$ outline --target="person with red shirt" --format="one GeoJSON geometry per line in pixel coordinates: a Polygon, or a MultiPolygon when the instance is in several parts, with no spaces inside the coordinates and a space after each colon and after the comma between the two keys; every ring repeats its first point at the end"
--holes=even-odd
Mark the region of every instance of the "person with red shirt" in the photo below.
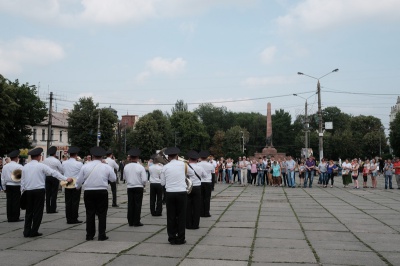
{"type": "Polygon", "coordinates": [[[398,157],[394,158],[393,168],[395,169],[395,176],[398,187],[399,190],[400,188],[400,161],[398,157]]]}

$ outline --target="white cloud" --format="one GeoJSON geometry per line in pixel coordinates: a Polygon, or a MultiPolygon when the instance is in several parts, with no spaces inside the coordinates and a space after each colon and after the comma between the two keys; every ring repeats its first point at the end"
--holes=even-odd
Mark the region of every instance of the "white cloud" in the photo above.
{"type": "Polygon", "coordinates": [[[168,59],[160,57],[156,57],[146,62],[146,70],[143,71],[136,76],[136,81],[139,82],[143,82],[151,76],[155,74],[163,74],[171,76],[175,75],[179,73],[183,72],[186,66],[186,61],[183,59],[179,57],[175,59],[168,59]]]}
{"type": "Polygon", "coordinates": [[[380,21],[389,20],[394,20],[398,21],[400,18],[399,14],[400,10],[400,1],[396,0],[382,0],[378,1],[374,0],[323,0],[305,0],[293,7],[287,15],[279,17],[277,20],[278,25],[284,30],[297,29],[308,31],[315,31],[335,28],[338,26],[361,22],[373,19],[376,19],[380,21]]]}
{"type": "Polygon", "coordinates": [[[52,23],[59,23],[66,26],[83,26],[82,22],[113,25],[123,24],[142,21],[155,18],[182,17],[199,14],[214,8],[241,8],[253,5],[257,0],[158,0],[14,0],[10,1],[4,0],[0,0],[0,10],[7,13],[16,14],[27,18],[31,18],[36,20],[47,21],[51,20],[52,23]]]}
{"type": "Polygon", "coordinates": [[[195,32],[195,30],[196,26],[195,23],[191,22],[185,22],[181,24],[179,28],[180,28],[180,29],[183,33],[187,33],[191,34],[195,32]]]}
{"type": "Polygon", "coordinates": [[[274,85],[289,84],[293,82],[293,77],[283,76],[275,76],[271,77],[250,77],[245,79],[242,83],[243,85],[250,86],[263,86],[274,85]]]}
{"type": "Polygon", "coordinates": [[[5,42],[0,41],[0,72],[6,74],[20,73],[23,69],[23,65],[47,65],[64,58],[65,54],[63,47],[56,43],[49,40],[22,37],[15,40],[5,42]]]}
{"type": "Polygon", "coordinates": [[[261,53],[261,59],[263,63],[268,64],[272,63],[276,54],[276,52],[277,50],[275,46],[268,46],[270,47],[266,47],[261,53]]]}

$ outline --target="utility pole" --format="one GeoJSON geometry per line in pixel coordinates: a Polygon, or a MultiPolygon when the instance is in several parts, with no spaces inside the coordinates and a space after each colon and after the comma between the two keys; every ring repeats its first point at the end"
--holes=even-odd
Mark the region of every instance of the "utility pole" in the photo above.
{"type": "Polygon", "coordinates": [[[309,127],[307,110],[308,108],[307,99],[305,102],[305,147],[307,155],[306,157],[308,157],[308,133],[309,127]]]}
{"type": "Polygon", "coordinates": [[[245,132],[241,131],[242,135],[242,155],[244,155],[244,133],[245,132]]]}
{"type": "Polygon", "coordinates": [[[126,130],[127,122],[125,119],[124,133],[124,152],[126,155],[126,130]]]}
{"type": "Polygon", "coordinates": [[[52,110],[53,96],[53,92],[50,92],[49,110],[48,115],[48,129],[47,146],[47,151],[50,147],[52,138],[52,133],[51,135],[52,129],[52,110]]]}
{"type": "Polygon", "coordinates": [[[97,140],[97,146],[99,146],[101,134],[100,129],[100,111],[101,111],[99,108],[98,112],[99,110],[98,117],[98,125],[97,140]]]}
{"type": "Polygon", "coordinates": [[[318,102],[318,113],[319,131],[318,129],[319,135],[319,155],[320,161],[324,158],[323,153],[323,133],[322,122],[322,118],[321,99],[321,90],[319,78],[317,84],[318,102]]]}

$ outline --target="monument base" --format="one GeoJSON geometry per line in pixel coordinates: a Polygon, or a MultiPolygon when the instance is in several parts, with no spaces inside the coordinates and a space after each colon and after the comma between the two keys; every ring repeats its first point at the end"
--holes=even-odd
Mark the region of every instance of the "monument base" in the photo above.
{"type": "Polygon", "coordinates": [[[254,156],[258,159],[260,157],[267,156],[265,157],[269,158],[273,156],[275,159],[279,159],[281,160],[286,157],[286,154],[284,153],[278,153],[276,149],[274,147],[270,146],[268,146],[263,149],[261,153],[255,153],[254,156]]]}

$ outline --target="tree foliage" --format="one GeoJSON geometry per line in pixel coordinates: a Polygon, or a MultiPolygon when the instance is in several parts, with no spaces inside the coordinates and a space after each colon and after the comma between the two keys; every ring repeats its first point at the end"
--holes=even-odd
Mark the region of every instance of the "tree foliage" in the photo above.
{"type": "Polygon", "coordinates": [[[108,108],[99,109],[98,104],[94,104],[93,99],[84,97],[84,98],[79,99],[79,102],[74,104],[74,108],[69,114],[68,122],[69,122],[68,130],[70,140],[72,146],[77,146],[81,148],[80,154],[82,155],[89,154],[90,148],[96,146],[97,142],[98,119],[100,111],[100,128],[101,136],[99,145],[106,149],[110,148],[115,134],[115,126],[118,120],[114,113],[108,108]]]}
{"type": "Polygon", "coordinates": [[[26,148],[31,148],[29,137],[32,133],[32,130],[30,126],[34,126],[43,121],[47,113],[47,109],[45,104],[37,95],[36,87],[28,84],[19,84],[18,80],[12,82],[0,75],[0,107],[2,111],[2,118],[0,121],[0,154],[5,154],[15,149],[26,148]]]}
{"type": "Polygon", "coordinates": [[[390,124],[390,130],[389,139],[391,147],[391,148],[396,156],[400,156],[400,112],[396,114],[395,118],[390,124]]]}
{"type": "Polygon", "coordinates": [[[172,107],[171,112],[173,114],[177,112],[186,112],[188,111],[188,107],[187,104],[185,104],[183,100],[178,100],[175,104],[175,105],[176,106],[172,107]]]}

